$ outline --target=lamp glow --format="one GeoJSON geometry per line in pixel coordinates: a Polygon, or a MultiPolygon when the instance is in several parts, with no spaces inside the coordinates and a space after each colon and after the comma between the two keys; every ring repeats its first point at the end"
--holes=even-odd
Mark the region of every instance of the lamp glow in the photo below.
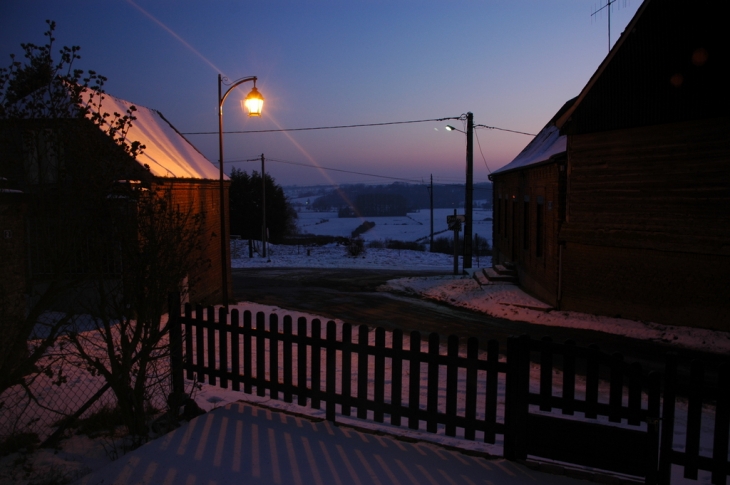
{"type": "Polygon", "coordinates": [[[452,131],[456,129],[454,127],[450,125],[446,125],[445,129],[449,131],[452,131]]]}
{"type": "Polygon", "coordinates": [[[254,86],[251,91],[241,103],[243,108],[248,111],[248,116],[253,117],[257,117],[261,116],[264,98],[258,91],[256,87],[254,86]]]}

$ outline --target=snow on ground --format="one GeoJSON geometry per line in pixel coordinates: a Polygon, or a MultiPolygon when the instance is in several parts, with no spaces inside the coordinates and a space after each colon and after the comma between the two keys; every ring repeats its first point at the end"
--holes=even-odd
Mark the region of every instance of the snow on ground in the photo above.
{"type": "MultiPolygon", "coordinates": [[[[366,221],[375,222],[375,227],[361,235],[366,242],[377,240],[383,241],[387,239],[391,239],[409,242],[417,241],[427,243],[430,235],[430,210],[423,209],[418,212],[413,212],[401,217],[373,217],[351,218],[338,218],[337,212],[316,212],[306,211],[298,212],[298,218],[297,225],[300,232],[306,234],[349,237],[356,228],[366,221]]],[[[486,239],[491,243],[492,225],[492,210],[474,209],[473,214],[474,222],[472,232],[486,239]]],[[[435,238],[444,237],[453,239],[453,231],[449,230],[446,221],[447,216],[454,214],[454,209],[434,209],[434,230],[435,238]]],[[[463,207],[456,212],[463,215],[463,207]]]]}
{"type": "MultiPolygon", "coordinates": [[[[406,250],[367,249],[363,257],[348,257],[344,246],[304,247],[270,246],[267,259],[256,254],[248,259],[248,246],[242,241],[233,241],[231,251],[233,268],[277,267],[350,268],[395,268],[443,271],[443,276],[401,279],[388,282],[382,289],[386,291],[405,292],[452,305],[460,306],[506,319],[519,320],[541,325],[554,325],[593,329],[640,339],[665,341],[671,344],[725,354],[730,353],[730,333],[665,326],[651,323],[551,310],[548,306],[526,294],[515,285],[501,284],[479,285],[471,276],[453,275],[453,256],[406,250]]],[[[108,452],[111,441],[92,440],[82,436],[65,441],[61,450],[40,450],[30,455],[14,453],[0,459],[0,483],[32,483],[32,476],[78,477],[109,462],[108,452]]],[[[241,399],[276,409],[322,418],[324,412],[204,384],[200,384],[195,394],[196,402],[207,411],[241,399]]],[[[499,454],[500,443],[492,445],[397,427],[338,416],[338,422],[376,431],[393,433],[440,444],[499,454]]],[[[415,240],[429,234],[428,210],[408,215],[414,219],[425,218],[420,224],[399,224],[375,220],[379,232],[366,233],[365,241],[381,239],[415,240]],[[404,231],[412,230],[411,236],[403,237],[404,231]]],[[[306,232],[320,234],[347,235],[363,221],[356,219],[338,219],[337,223],[321,222],[306,232]]],[[[254,312],[260,311],[291,315],[295,319],[303,315],[310,321],[318,316],[301,314],[284,309],[243,302],[238,307],[254,312]]],[[[712,409],[703,413],[702,452],[706,455],[711,445],[712,409]]],[[[677,414],[678,422],[675,436],[676,448],[681,450],[686,409],[680,407],[677,414]]],[[[674,470],[671,483],[698,483],[683,479],[680,471],[674,470]]],[[[709,474],[701,474],[700,483],[709,483],[709,474]]],[[[300,214],[300,225],[313,218],[300,214]]],[[[181,469],[195,465],[180,463],[181,469]]],[[[490,261],[481,261],[480,266],[488,266],[490,261]]]]}
{"type": "MultiPolygon", "coordinates": [[[[730,354],[730,333],[694,328],[662,325],[654,323],[565,311],[556,311],[546,304],[527,294],[517,286],[503,283],[481,285],[468,275],[453,275],[453,256],[419,251],[367,248],[364,255],[356,257],[348,256],[345,247],[334,244],[316,247],[269,245],[267,259],[255,254],[253,258],[248,257],[247,241],[232,241],[232,267],[237,268],[272,267],[357,268],[373,269],[377,268],[427,270],[444,271],[444,276],[406,278],[390,281],[381,290],[412,294],[432,300],[511,320],[528,322],[533,324],[588,329],[650,341],[656,341],[683,347],[721,354],[730,354]]],[[[479,266],[485,267],[491,264],[490,260],[481,260],[479,266]]],[[[476,259],[473,266],[478,269],[476,259]]]]}

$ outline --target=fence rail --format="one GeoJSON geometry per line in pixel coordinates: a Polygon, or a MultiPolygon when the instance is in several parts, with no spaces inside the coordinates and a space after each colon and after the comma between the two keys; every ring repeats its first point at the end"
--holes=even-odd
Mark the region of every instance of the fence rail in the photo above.
{"type": "MultiPolygon", "coordinates": [[[[625,362],[621,354],[605,354],[596,347],[580,348],[570,341],[560,345],[548,339],[510,338],[502,360],[498,341],[490,340],[481,349],[475,337],[463,341],[452,335],[443,342],[435,332],[425,338],[418,332],[391,331],[322,321],[270,314],[233,311],[216,310],[187,304],[182,315],[172,312],[173,329],[185,331],[171,334],[171,356],[180,362],[172,373],[180,383],[184,371],[189,378],[255,394],[324,410],[327,419],[335,422],[337,415],[350,416],[453,436],[504,445],[504,456],[509,459],[544,458],[640,477],[645,483],[670,484],[672,465],[683,467],[685,477],[697,479],[699,469],[711,472],[711,483],[724,485],[730,472],[728,441],[730,421],[730,380],[727,363],[719,370],[716,386],[709,395],[716,396],[711,457],[700,452],[700,434],[703,421],[702,408],[708,402],[699,383],[690,392],[684,449],[673,444],[676,413],[676,361],[668,360],[662,403],[660,374],[646,374],[638,364],[625,362]]],[[[692,383],[702,382],[702,367],[694,363],[692,383]]]]}
{"type": "Polygon", "coordinates": [[[281,327],[277,314],[272,314],[267,321],[263,313],[255,314],[233,310],[229,322],[225,312],[220,311],[216,322],[214,309],[197,307],[193,315],[192,307],[187,304],[183,318],[185,357],[183,367],[187,377],[238,390],[263,396],[268,392],[271,398],[319,409],[324,401],[327,419],[334,421],[337,415],[367,418],[383,423],[387,414],[389,424],[417,429],[424,423],[426,431],[435,432],[442,426],[447,436],[457,436],[457,427],[464,438],[474,440],[479,430],[485,442],[494,443],[498,434],[504,434],[504,423],[498,420],[498,381],[505,378],[506,364],[499,361],[499,343],[491,340],[481,358],[477,338],[467,340],[465,354],[461,355],[458,336],[450,336],[446,343],[446,352],[442,353],[442,343],[438,334],[431,333],[424,342],[419,332],[411,332],[406,343],[402,330],[391,332],[386,346],[386,332],[381,327],[373,331],[367,326],[336,325],[332,320],[323,327],[321,320],[299,318],[295,325],[291,317],[284,316],[281,327]],[[445,376],[445,389],[439,387],[439,373],[445,376]]]}

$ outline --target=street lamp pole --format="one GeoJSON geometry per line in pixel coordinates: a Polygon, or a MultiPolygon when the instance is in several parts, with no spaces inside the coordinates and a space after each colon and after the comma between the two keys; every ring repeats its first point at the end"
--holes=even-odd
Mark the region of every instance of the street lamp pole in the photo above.
{"type": "Polygon", "coordinates": [[[450,125],[445,126],[448,131],[458,131],[465,134],[467,138],[466,159],[465,206],[464,237],[464,245],[463,268],[464,270],[472,268],[472,252],[473,240],[472,242],[473,214],[473,134],[474,130],[473,113],[469,112],[466,114],[467,128],[466,132],[457,129],[450,125]]]}
{"type": "Polygon", "coordinates": [[[473,213],[473,132],[474,128],[473,117],[473,113],[467,112],[467,131],[466,164],[465,213],[464,236],[464,251],[463,268],[466,269],[472,268],[472,235],[473,221],[472,217],[473,213]]]}
{"type": "Polygon", "coordinates": [[[227,90],[222,95],[222,86],[228,79],[219,74],[218,77],[218,114],[219,136],[219,190],[220,200],[219,204],[220,212],[220,240],[222,292],[223,304],[227,306],[229,301],[228,288],[228,251],[227,249],[228,241],[226,229],[226,215],[225,206],[224,183],[223,142],[223,105],[230,92],[239,85],[249,81],[253,81],[254,85],[253,89],[246,97],[242,104],[249,112],[249,116],[260,117],[264,99],[257,90],[255,84],[258,77],[252,76],[243,78],[233,82],[227,90]]]}

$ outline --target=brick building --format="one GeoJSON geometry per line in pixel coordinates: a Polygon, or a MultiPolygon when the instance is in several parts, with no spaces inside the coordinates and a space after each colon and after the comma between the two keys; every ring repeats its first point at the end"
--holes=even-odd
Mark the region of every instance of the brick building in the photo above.
{"type": "Polygon", "coordinates": [[[706,0],[688,4],[673,0],[645,0],[617,43],[573,103],[550,122],[565,140],[565,158],[501,171],[494,176],[495,203],[508,205],[495,213],[495,247],[499,261],[514,261],[525,289],[558,308],[676,325],[695,326],[730,331],[730,99],[722,66],[730,65],[728,34],[721,22],[720,4],[706,0]],[[558,201],[558,212],[544,218],[544,261],[524,248],[526,235],[537,234],[536,191],[540,177],[545,179],[545,204],[549,193],[558,201]]]}

